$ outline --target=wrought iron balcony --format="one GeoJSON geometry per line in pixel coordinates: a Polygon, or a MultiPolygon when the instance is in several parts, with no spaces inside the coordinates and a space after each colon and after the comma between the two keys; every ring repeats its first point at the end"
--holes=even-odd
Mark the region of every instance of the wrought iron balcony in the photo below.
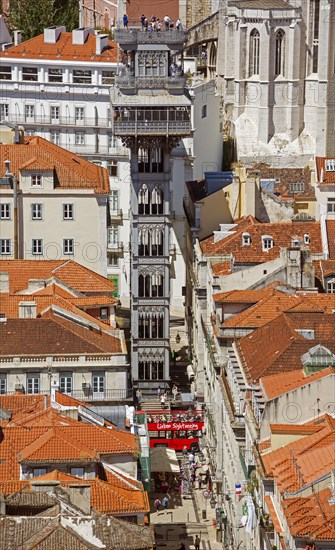
{"type": "Polygon", "coordinates": [[[152,135],[177,135],[184,136],[191,133],[191,121],[151,121],[141,122],[137,121],[132,122],[120,121],[114,123],[114,132],[116,136],[139,135],[137,134],[152,135]]]}
{"type": "Polygon", "coordinates": [[[103,401],[117,401],[132,398],[132,391],[129,389],[107,389],[103,391],[99,392],[94,392],[92,387],[89,387],[82,390],[74,390],[66,394],[78,400],[86,402],[103,401]]]}
{"type": "Polygon", "coordinates": [[[125,75],[116,77],[115,82],[117,87],[121,89],[129,90],[140,89],[164,89],[169,90],[182,89],[185,87],[187,78],[186,76],[137,76],[139,77],[125,75]]]}
{"type": "Polygon", "coordinates": [[[113,30],[115,41],[123,45],[125,44],[129,45],[134,44],[179,44],[181,45],[187,41],[188,37],[188,31],[172,29],[157,31],[142,31],[140,27],[132,26],[128,25],[128,29],[124,28],[118,28],[113,30]]]}
{"type": "Polygon", "coordinates": [[[62,126],[70,126],[82,128],[87,127],[93,127],[106,128],[111,127],[112,124],[111,119],[102,117],[87,117],[79,118],[72,116],[66,116],[60,115],[54,119],[51,115],[34,115],[31,117],[14,113],[10,113],[4,118],[14,124],[19,124],[31,126],[32,125],[46,125],[55,127],[62,126]]]}
{"type": "Polygon", "coordinates": [[[119,241],[108,241],[107,244],[107,251],[110,252],[119,253],[123,253],[124,247],[124,246],[123,242],[119,241]]]}

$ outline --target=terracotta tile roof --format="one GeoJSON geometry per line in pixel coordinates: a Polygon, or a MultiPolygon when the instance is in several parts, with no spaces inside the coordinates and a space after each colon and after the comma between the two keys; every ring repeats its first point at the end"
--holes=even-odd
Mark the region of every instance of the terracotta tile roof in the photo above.
{"type": "Polygon", "coordinates": [[[52,354],[56,355],[71,354],[109,354],[122,353],[122,351],[120,339],[110,335],[101,331],[92,331],[66,320],[51,314],[49,318],[25,319],[7,319],[7,321],[0,324],[0,340],[2,343],[1,354],[11,356],[17,354],[22,355],[48,355],[52,354]]]}
{"type": "Polygon", "coordinates": [[[54,174],[55,187],[58,189],[87,189],[99,194],[107,194],[109,191],[109,179],[107,170],[96,165],[50,142],[38,136],[26,137],[24,144],[4,144],[0,145],[0,177],[5,177],[5,160],[10,160],[10,170],[18,177],[18,184],[20,188],[20,170],[52,170],[54,174]]]}
{"type": "Polygon", "coordinates": [[[208,237],[200,242],[202,253],[207,255],[226,254],[232,254],[234,258],[235,263],[239,264],[260,263],[269,261],[279,257],[281,247],[292,247],[292,239],[297,239],[303,242],[305,233],[309,235],[310,241],[309,246],[313,254],[322,254],[322,246],[320,226],[320,222],[297,222],[267,223],[261,223],[251,216],[247,216],[236,221],[236,226],[230,231],[230,235],[214,242],[214,234],[208,237]],[[262,237],[266,235],[272,236],[275,245],[270,249],[266,251],[262,251],[262,237]],[[251,240],[250,246],[242,246],[242,236],[243,232],[249,233],[251,240]]]}
{"type": "Polygon", "coordinates": [[[213,299],[215,303],[244,303],[255,304],[264,298],[271,296],[275,294],[281,295],[282,293],[274,288],[278,283],[274,283],[260,290],[234,290],[226,292],[221,292],[213,294],[213,299]]]}
{"type": "Polygon", "coordinates": [[[275,531],[279,534],[283,532],[283,529],[280,521],[277,514],[273,501],[271,496],[266,496],[264,497],[266,505],[274,527],[275,531]]]}
{"type": "Polygon", "coordinates": [[[265,376],[299,370],[302,368],[301,356],[317,344],[322,344],[334,353],[335,349],[334,335],[335,331],[335,314],[312,313],[294,313],[288,312],[281,315],[236,342],[237,349],[244,365],[245,373],[250,382],[254,382],[265,376]],[[306,339],[297,330],[314,330],[314,338],[306,339]],[[263,353],[258,353],[261,348],[263,353]]]}
{"type": "Polygon", "coordinates": [[[61,414],[57,409],[49,407],[49,408],[35,412],[32,411],[30,414],[26,411],[13,415],[10,420],[7,424],[7,426],[45,426],[50,427],[56,425],[65,426],[69,426],[80,423],[79,421],[72,418],[64,414],[61,414]]]}
{"type": "Polygon", "coordinates": [[[4,59],[21,58],[27,61],[37,59],[55,60],[66,61],[87,62],[91,65],[93,70],[95,64],[101,62],[115,63],[117,60],[117,45],[112,41],[108,41],[108,47],[100,54],[96,54],[96,40],[94,34],[89,34],[84,45],[72,45],[72,32],[62,32],[59,38],[55,44],[49,44],[44,42],[44,34],[23,42],[19,45],[0,52],[0,58],[4,63],[4,59]]]}
{"type": "Polygon", "coordinates": [[[329,502],[332,496],[331,490],[328,488],[307,497],[289,498],[282,501],[282,507],[292,536],[302,538],[306,538],[310,541],[335,541],[335,506],[329,502]]]}
{"type": "Polygon", "coordinates": [[[335,260],[335,219],[333,220],[328,219],[326,222],[327,236],[328,242],[329,256],[329,260],[335,260]]]}
{"type": "Polygon", "coordinates": [[[10,482],[6,481],[0,482],[0,492],[6,496],[19,491],[30,491],[34,490],[34,482],[45,481],[59,481],[61,487],[66,488],[74,484],[79,485],[90,485],[91,489],[91,507],[98,512],[105,514],[132,514],[149,512],[150,508],[147,494],[143,489],[141,484],[129,478],[122,479],[122,476],[110,472],[108,482],[97,478],[93,479],[81,479],[59,471],[54,469],[53,471],[44,475],[25,481],[10,482]]]}
{"type": "Polygon", "coordinates": [[[327,415],[327,419],[326,424],[320,425],[320,429],[315,433],[310,434],[292,443],[263,455],[262,459],[267,475],[275,478],[279,491],[289,493],[297,490],[329,473],[335,466],[335,421],[327,415]]]}
{"type": "Polygon", "coordinates": [[[118,303],[118,299],[110,296],[102,296],[88,296],[75,298],[71,299],[72,303],[79,308],[84,307],[91,307],[97,306],[95,307],[109,306],[118,303]]]}
{"type": "Polygon", "coordinates": [[[44,395],[40,394],[22,394],[21,392],[17,392],[17,393],[5,395],[0,395],[0,408],[4,409],[9,412],[13,415],[24,412],[27,414],[44,410],[50,405],[50,400],[49,396],[44,395]]]}
{"type": "Polygon", "coordinates": [[[274,185],[274,193],[278,194],[282,197],[287,197],[291,199],[310,199],[315,200],[315,191],[311,184],[311,172],[309,168],[274,168],[267,164],[263,163],[259,163],[248,169],[248,174],[253,175],[257,169],[257,177],[261,179],[271,179],[275,180],[274,185]],[[300,183],[301,181],[304,185],[304,191],[292,193],[290,184],[295,183],[300,183]]]}
{"type": "Polygon", "coordinates": [[[0,271],[9,273],[9,289],[10,293],[16,293],[27,289],[29,279],[42,279],[46,281],[53,278],[54,282],[58,280],[68,286],[70,290],[72,289],[76,292],[91,295],[111,295],[114,291],[114,284],[106,278],[71,260],[0,260],[0,271]]]}
{"type": "Polygon", "coordinates": [[[305,376],[303,369],[291,372],[280,373],[270,376],[265,376],[260,379],[260,383],[265,393],[267,400],[273,399],[283,394],[309,384],[324,377],[335,374],[335,367],[329,367],[308,376],[305,376]]]}
{"type": "Polygon", "coordinates": [[[313,262],[316,269],[318,266],[320,276],[323,275],[323,277],[327,277],[329,275],[335,274],[335,259],[331,260],[321,260],[313,262]]]}
{"type": "Polygon", "coordinates": [[[258,444],[258,448],[260,452],[262,452],[270,448],[271,448],[271,439],[267,439],[263,441],[262,441],[258,444]]]}
{"type": "Polygon", "coordinates": [[[231,269],[231,262],[219,262],[221,263],[216,263],[212,265],[212,272],[214,276],[221,276],[230,274],[232,272],[231,269]]]}
{"type": "MultiPolygon", "coordinates": [[[[94,317],[88,312],[84,310],[80,307],[76,307],[77,302],[75,298],[71,296],[65,299],[57,294],[51,295],[41,296],[38,294],[29,295],[25,294],[17,294],[9,295],[2,292],[0,303],[0,313],[4,314],[9,319],[19,319],[19,304],[23,302],[36,302],[36,314],[40,316],[45,316],[50,309],[54,312],[59,308],[75,315],[83,319],[105,331],[107,330],[111,331],[112,330],[109,324],[109,319],[105,322],[96,317],[94,317]]],[[[87,299],[89,300],[94,297],[88,297],[87,299]]],[[[95,299],[99,302],[99,297],[95,299]]],[[[83,298],[84,302],[87,298],[83,298]]],[[[104,297],[102,301],[106,301],[104,297]]]]}
{"type": "Polygon", "coordinates": [[[316,177],[317,183],[321,185],[324,184],[335,184],[335,171],[327,171],[326,168],[326,160],[332,160],[328,157],[316,157],[315,162],[316,160],[316,177]]]}
{"type": "Polygon", "coordinates": [[[70,426],[32,426],[4,427],[0,428],[1,436],[0,450],[2,459],[0,463],[0,480],[18,480],[20,476],[20,466],[19,461],[51,463],[71,461],[78,462],[98,462],[100,455],[119,454],[133,454],[137,449],[137,443],[134,435],[128,432],[92,425],[81,422],[70,426]]]}

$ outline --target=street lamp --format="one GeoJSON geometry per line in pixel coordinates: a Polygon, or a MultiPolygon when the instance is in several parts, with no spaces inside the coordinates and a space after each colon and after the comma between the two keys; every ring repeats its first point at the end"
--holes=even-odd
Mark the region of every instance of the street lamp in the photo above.
{"type": "Polygon", "coordinates": [[[179,344],[181,340],[181,338],[179,334],[178,332],[175,339],[177,344],[179,344]]]}

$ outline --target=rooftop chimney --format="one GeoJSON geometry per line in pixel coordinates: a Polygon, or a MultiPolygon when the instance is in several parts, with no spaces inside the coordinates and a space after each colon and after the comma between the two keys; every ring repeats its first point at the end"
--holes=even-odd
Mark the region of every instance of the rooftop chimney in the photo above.
{"type": "Polygon", "coordinates": [[[9,273],[7,272],[0,272],[0,293],[8,293],[9,291],[9,273]]]}
{"type": "Polygon", "coordinates": [[[63,26],[55,27],[57,26],[51,26],[53,27],[45,28],[44,31],[44,43],[52,44],[56,44],[56,43],[59,38],[61,34],[61,33],[66,31],[66,28],[63,26]]]}
{"type": "Polygon", "coordinates": [[[22,31],[20,30],[14,30],[14,45],[16,46],[20,44],[22,40],[22,31]]]}
{"type": "Polygon", "coordinates": [[[72,483],[68,488],[64,489],[69,495],[70,503],[79,509],[80,511],[89,516],[91,513],[91,488],[90,484],[78,484],[72,483]]]}
{"type": "Polygon", "coordinates": [[[85,44],[86,41],[89,34],[93,32],[93,29],[89,28],[77,28],[79,29],[74,29],[72,32],[72,44],[75,45],[81,45],[85,44]]]}
{"type": "Polygon", "coordinates": [[[96,35],[96,54],[99,55],[101,54],[108,45],[108,36],[107,34],[104,34],[100,35],[96,35]]]}
{"type": "Polygon", "coordinates": [[[32,293],[39,290],[40,290],[46,287],[45,280],[43,279],[29,279],[28,282],[28,293],[32,293]]]}

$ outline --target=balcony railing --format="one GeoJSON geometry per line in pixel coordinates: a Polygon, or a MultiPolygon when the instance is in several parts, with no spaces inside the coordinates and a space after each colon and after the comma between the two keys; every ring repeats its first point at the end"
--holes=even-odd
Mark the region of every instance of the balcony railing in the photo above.
{"type": "Polygon", "coordinates": [[[73,390],[72,392],[68,392],[67,395],[81,401],[117,401],[132,398],[132,389],[107,389],[103,391],[99,392],[93,392],[92,386],[90,388],[83,390],[73,390]]]}
{"type": "Polygon", "coordinates": [[[109,213],[111,220],[115,221],[116,220],[121,220],[123,216],[123,212],[122,209],[111,209],[110,208],[109,213]]]}
{"type": "Polygon", "coordinates": [[[115,252],[122,253],[124,249],[124,245],[123,242],[119,241],[108,241],[107,244],[107,250],[110,252],[115,252]]]}
{"type": "Polygon", "coordinates": [[[152,121],[144,122],[125,122],[114,122],[114,131],[115,135],[131,135],[142,134],[149,135],[147,134],[156,135],[178,135],[182,136],[190,134],[191,130],[191,121],[180,121],[170,122],[164,121],[156,122],[152,121]]]}
{"type": "Polygon", "coordinates": [[[122,76],[116,77],[116,86],[122,89],[165,89],[169,90],[178,89],[182,89],[185,87],[187,78],[186,76],[140,76],[136,77],[135,76],[122,76]]]}
{"type": "Polygon", "coordinates": [[[128,24],[128,29],[120,28],[114,29],[114,40],[122,44],[182,44],[186,42],[188,38],[188,31],[184,30],[171,29],[158,31],[142,31],[139,27],[128,24]]]}
{"type": "Polygon", "coordinates": [[[50,115],[36,115],[29,117],[22,114],[16,114],[10,113],[4,118],[14,124],[33,125],[50,125],[54,127],[61,126],[71,126],[80,128],[87,127],[92,127],[107,128],[112,126],[111,119],[103,117],[85,117],[81,119],[76,117],[59,115],[58,117],[54,118],[50,115]]]}

